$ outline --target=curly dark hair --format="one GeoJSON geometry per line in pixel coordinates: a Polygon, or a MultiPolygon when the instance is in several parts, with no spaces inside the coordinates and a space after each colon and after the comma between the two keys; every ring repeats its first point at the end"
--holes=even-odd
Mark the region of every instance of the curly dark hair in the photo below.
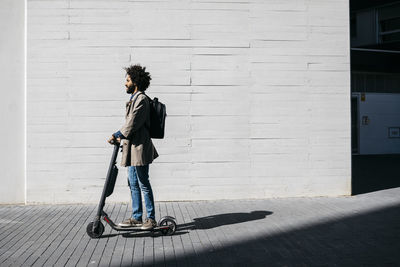
{"type": "Polygon", "coordinates": [[[150,73],[145,71],[147,67],[143,67],[139,65],[141,64],[135,64],[123,69],[126,71],[126,75],[129,75],[132,81],[132,82],[136,84],[138,88],[138,90],[143,92],[149,87],[151,78],[150,73]]]}

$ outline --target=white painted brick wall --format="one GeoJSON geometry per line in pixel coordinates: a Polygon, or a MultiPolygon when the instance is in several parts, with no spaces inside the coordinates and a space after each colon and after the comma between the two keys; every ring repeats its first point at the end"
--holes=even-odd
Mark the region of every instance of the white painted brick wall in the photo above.
{"type": "Polygon", "coordinates": [[[20,204],[25,202],[25,105],[25,44],[24,40],[25,30],[25,0],[2,0],[0,3],[0,75],[1,87],[0,110],[0,122],[1,126],[0,137],[0,167],[1,171],[0,180],[0,204],[20,204]]]}
{"type": "MultiPolygon", "coordinates": [[[[151,165],[150,174],[156,201],[175,200],[254,198],[297,196],[350,195],[351,173],[349,33],[348,0],[222,1],[98,1],[66,0],[62,1],[28,0],[28,97],[27,202],[97,202],[100,196],[112,151],[106,140],[110,134],[119,129],[124,120],[124,104],[129,97],[124,91],[124,67],[136,63],[146,66],[153,78],[147,94],[157,97],[167,105],[166,139],[153,140],[161,156],[151,165]]],[[[126,185],[126,169],[121,167],[116,189],[109,201],[129,201],[129,191],[126,185]]]]}

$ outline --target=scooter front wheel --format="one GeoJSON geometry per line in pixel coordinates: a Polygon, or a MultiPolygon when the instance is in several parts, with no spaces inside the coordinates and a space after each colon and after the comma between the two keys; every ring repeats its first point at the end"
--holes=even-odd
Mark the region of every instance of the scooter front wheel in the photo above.
{"type": "Polygon", "coordinates": [[[169,218],[164,218],[166,219],[162,219],[159,223],[159,225],[160,227],[167,226],[169,227],[166,229],[162,229],[160,230],[163,235],[171,235],[175,233],[177,226],[176,227],[176,222],[174,220],[169,218]]]}
{"type": "Polygon", "coordinates": [[[93,229],[93,226],[94,222],[90,222],[87,226],[86,230],[88,235],[92,238],[97,238],[101,237],[104,231],[104,225],[100,222],[98,222],[98,226],[97,229],[93,229]]]}

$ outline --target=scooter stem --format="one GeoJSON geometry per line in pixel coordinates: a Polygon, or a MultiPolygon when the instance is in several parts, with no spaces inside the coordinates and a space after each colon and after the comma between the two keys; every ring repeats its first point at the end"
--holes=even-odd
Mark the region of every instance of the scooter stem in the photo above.
{"type": "Polygon", "coordinates": [[[111,175],[113,167],[116,163],[118,152],[120,146],[121,145],[117,142],[114,143],[114,148],[110,163],[106,178],[105,183],[98,208],[96,215],[95,222],[100,220],[100,218],[102,215],[102,211],[104,207],[105,203],[107,188],[107,186],[111,177],[111,175]]]}

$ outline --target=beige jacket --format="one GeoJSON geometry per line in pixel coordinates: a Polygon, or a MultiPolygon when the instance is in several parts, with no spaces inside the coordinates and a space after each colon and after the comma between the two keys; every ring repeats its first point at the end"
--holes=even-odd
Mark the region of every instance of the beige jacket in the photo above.
{"type": "Polygon", "coordinates": [[[121,166],[141,166],[149,164],[156,158],[159,156],[151,140],[148,129],[145,127],[150,125],[150,118],[149,113],[150,103],[146,96],[143,93],[139,92],[133,97],[134,98],[126,103],[126,116],[125,114],[126,121],[125,125],[119,131],[127,138],[123,140],[121,166]]]}

